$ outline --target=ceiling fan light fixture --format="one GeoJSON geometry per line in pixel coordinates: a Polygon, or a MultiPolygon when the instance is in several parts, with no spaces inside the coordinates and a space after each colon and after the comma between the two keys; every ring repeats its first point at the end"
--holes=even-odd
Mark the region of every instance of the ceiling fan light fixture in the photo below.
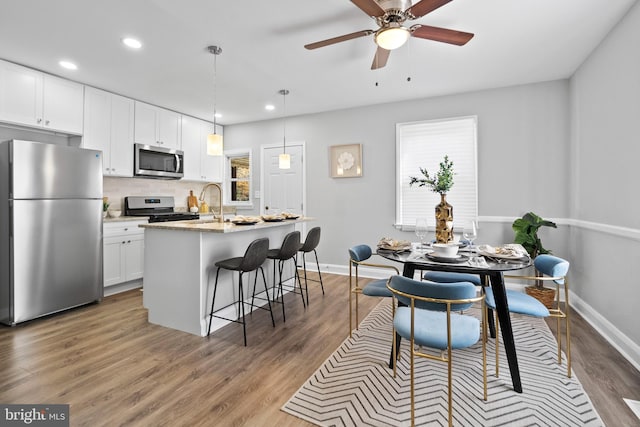
{"type": "Polygon", "coordinates": [[[411,34],[407,28],[398,25],[380,29],[375,35],[375,43],[381,48],[388,50],[393,50],[398,48],[405,44],[409,38],[411,34]]]}

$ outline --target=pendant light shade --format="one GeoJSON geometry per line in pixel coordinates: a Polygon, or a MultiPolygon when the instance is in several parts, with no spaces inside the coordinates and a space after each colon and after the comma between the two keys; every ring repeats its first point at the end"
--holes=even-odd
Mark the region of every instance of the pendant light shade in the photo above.
{"type": "Polygon", "coordinates": [[[222,135],[214,133],[207,135],[207,155],[214,156],[223,156],[223,139],[222,135]]]}
{"type": "Polygon", "coordinates": [[[279,155],[279,168],[282,169],[290,169],[291,165],[290,160],[290,155],[286,153],[284,153],[279,155]]]}
{"type": "Polygon", "coordinates": [[[283,153],[279,155],[279,169],[290,169],[291,165],[291,160],[290,155],[286,153],[286,95],[290,94],[288,89],[283,89],[278,92],[283,96],[283,153]]]}
{"type": "Polygon", "coordinates": [[[217,113],[216,109],[217,103],[216,94],[217,84],[217,57],[223,50],[217,46],[210,46],[207,48],[210,53],[214,55],[214,104],[213,127],[213,132],[207,136],[207,155],[214,156],[223,156],[223,136],[218,134],[217,135],[216,117],[217,113]]]}

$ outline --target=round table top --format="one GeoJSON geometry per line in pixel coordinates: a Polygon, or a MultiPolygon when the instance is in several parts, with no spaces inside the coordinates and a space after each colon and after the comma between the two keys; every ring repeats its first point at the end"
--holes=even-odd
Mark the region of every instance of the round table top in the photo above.
{"type": "Polygon", "coordinates": [[[409,263],[416,269],[472,273],[485,273],[500,272],[524,269],[533,264],[531,258],[509,259],[504,259],[490,258],[480,255],[475,252],[459,251],[460,257],[449,260],[440,258],[437,260],[429,257],[430,251],[426,250],[414,249],[402,252],[379,249],[375,252],[386,259],[406,264],[409,263]],[[486,263],[481,265],[471,264],[468,260],[473,257],[480,257],[484,259],[486,263]]]}

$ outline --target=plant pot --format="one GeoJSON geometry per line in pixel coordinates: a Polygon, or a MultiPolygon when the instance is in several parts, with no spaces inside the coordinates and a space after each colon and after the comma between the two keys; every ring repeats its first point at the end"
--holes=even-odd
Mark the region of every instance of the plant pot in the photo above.
{"type": "Polygon", "coordinates": [[[543,305],[549,309],[555,308],[554,307],[555,293],[555,289],[543,287],[531,286],[526,286],[525,289],[526,294],[531,296],[535,298],[540,301],[543,305]]]}

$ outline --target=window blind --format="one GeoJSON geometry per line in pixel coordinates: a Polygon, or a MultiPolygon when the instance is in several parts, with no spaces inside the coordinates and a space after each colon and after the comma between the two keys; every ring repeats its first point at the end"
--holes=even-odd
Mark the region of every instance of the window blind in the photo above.
{"type": "Polygon", "coordinates": [[[432,175],[436,174],[446,154],[453,163],[454,179],[452,188],[447,194],[447,201],[453,206],[454,230],[461,232],[465,224],[477,218],[477,116],[396,124],[396,226],[403,230],[413,230],[418,217],[426,218],[430,227],[435,227],[435,207],[440,201],[440,194],[432,191],[426,187],[409,186],[410,176],[423,177],[418,168],[423,167],[432,175]]]}

